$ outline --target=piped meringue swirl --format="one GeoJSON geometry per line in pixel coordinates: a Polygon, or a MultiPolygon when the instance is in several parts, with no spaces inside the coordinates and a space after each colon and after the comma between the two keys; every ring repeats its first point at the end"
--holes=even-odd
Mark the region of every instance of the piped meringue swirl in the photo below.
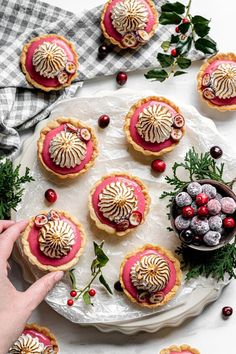
{"type": "Polygon", "coordinates": [[[151,106],[151,105],[146,108],[139,114],[139,118],[136,127],[139,134],[146,142],[156,143],[160,143],[170,138],[172,127],[173,121],[173,117],[170,111],[166,107],[161,105],[156,104],[151,106]]]}
{"type": "Polygon", "coordinates": [[[50,42],[43,42],[35,51],[32,59],[36,72],[38,72],[44,77],[48,78],[52,78],[56,77],[59,73],[61,71],[64,69],[66,64],[67,58],[65,51],[61,47],[54,43],[50,42]]]}
{"type": "Polygon", "coordinates": [[[55,164],[63,168],[63,167],[72,168],[81,163],[85,159],[86,155],[87,148],[86,147],[86,143],[81,140],[75,133],[69,132],[61,131],[53,138],[50,144],[49,150],[50,156],[55,164]]]}
{"type": "Polygon", "coordinates": [[[148,291],[149,293],[153,293],[164,289],[168,282],[170,277],[170,269],[167,261],[158,255],[154,254],[149,255],[144,255],[139,261],[135,263],[131,269],[130,274],[131,279],[132,283],[137,289],[142,290],[148,291]]]}
{"type": "Polygon", "coordinates": [[[61,220],[57,220],[55,221],[50,221],[43,226],[40,230],[39,237],[39,246],[41,251],[47,256],[53,258],[60,258],[68,254],[75,242],[75,236],[73,230],[69,224],[65,221],[61,220]]]}
{"type": "Polygon", "coordinates": [[[137,198],[132,187],[128,186],[123,182],[117,181],[118,182],[113,182],[107,185],[102,191],[99,196],[99,201],[98,206],[104,217],[105,217],[111,221],[118,221],[122,219],[127,219],[132,212],[137,209],[137,198]]]}
{"type": "Polygon", "coordinates": [[[13,345],[9,350],[7,354],[43,354],[45,349],[46,349],[43,343],[40,343],[38,338],[37,337],[33,338],[30,334],[26,333],[28,334],[22,334],[13,345]]]}
{"type": "Polygon", "coordinates": [[[116,3],[111,12],[112,23],[114,27],[120,34],[124,35],[129,32],[140,30],[145,28],[148,21],[148,12],[143,2],[136,0],[124,0],[116,3]]]}
{"type": "Polygon", "coordinates": [[[222,63],[212,72],[211,77],[212,88],[214,89],[215,93],[215,95],[221,99],[226,99],[231,98],[236,96],[236,65],[232,63],[222,63]]]}

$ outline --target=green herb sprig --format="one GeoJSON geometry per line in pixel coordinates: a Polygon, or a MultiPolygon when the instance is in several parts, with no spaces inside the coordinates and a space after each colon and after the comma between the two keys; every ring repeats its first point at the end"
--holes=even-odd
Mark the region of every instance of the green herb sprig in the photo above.
{"type": "Polygon", "coordinates": [[[217,46],[215,41],[208,36],[210,29],[209,25],[210,20],[198,15],[193,16],[190,14],[191,2],[193,0],[190,0],[186,6],[179,2],[170,3],[168,2],[161,7],[161,15],[158,22],[163,25],[175,25],[176,35],[172,34],[169,40],[165,40],[161,45],[164,53],[157,53],[157,59],[160,66],[149,71],[145,75],[146,78],[162,82],[171,77],[186,74],[184,70],[190,67],[192,62],[187,56],[192,47],[205,54],[209,54],[211,55],[217,52],[217,46]],[[166,54],[170,50],[170,54],[166,54]]]}
{"type": "Polygon", "coordinates": [[[7,159],[4,161],[0,162],[0,219],[10,219],[10,213],[11,209],[16,210],[17,205],[20,203],[24,190],[23,185],[28,182],[34,181],[33,177],[30,174],[30,169],[26,168],[24,175],[21,177],[19,171],[21,166],[19,165],[14,168],[12,160],[7,159]]]}
{"type": "Polygon", "coordinates": [[[94,246],[95,259],[92,261],[91,266],[91,280],[82,289],[78,289],[76,279],[74,273],[74,269],[70,270],[69,272],[69,276],[71,281],[72,289],[77,291],[77,295],[74,299],[75,301],[77,300],[82,296],[83,300],[86,305],[93,305],[89,292],[92,284],[97,277],[98,277],[99,281],[105,288],[108,292],[108,293],[113,294],[113,293],[104,276],[102,272],[102,268],[104,268],[108,262],[109,260],[108,256],[105,253],[103,249],[104,242],[103,240],[99,246],[96,242],[93,242],[94,246]]]}

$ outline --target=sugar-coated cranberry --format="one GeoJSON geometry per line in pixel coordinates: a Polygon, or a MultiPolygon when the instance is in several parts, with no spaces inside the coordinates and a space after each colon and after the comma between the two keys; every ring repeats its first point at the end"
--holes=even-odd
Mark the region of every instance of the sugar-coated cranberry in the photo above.
{"type": "Polygon", "coordinates": [[[179,192],[181,193],[178,193],[176,197],[175,198],[175,199],[177,206],[182,207],[186,206],[191,205],[192,201],[192,199],[190,195],[188,193],[184,192],[179,192]]]}
{"type": "Polygon", "coordinates": [[[233,214],[235,212],[236,208],[236,203],[233,198],[229,197],[225,197],[220,200],[221,206],[222,211],[227,214],[233,214]]]}
{"type": "Polygon", "coordinates": [[[209,219],[209,224],[210,228],[212,231],[216,231],[220,232],[222,227],[222,218],[218,215],[214,216],[211,216],[209,219]]]}
{"type": "Polygon", "coordinates": [[[155,159],[157,160],[153,160],[151,164],[151,167],[154,172],[160,172],[160,173],[164,172],[166,168],[166,164],[163,160],[159,159],[155,159]]]}
{"type": "Polygon", "coordinates": [[[89,294],[92,298],[93,297],[96,295],[96,290],[92,288],[92,289],[89,290],[89,294]]]}
{"type": "Polygon", "coordinates": [[[179,237],[181,241],[185,242],[183,243],[191,244],[192,240],[193,240],[194,234],[190,229],[186,229],[188,230],[184,230],[181,232],[179,237]]]}
{"type": "Polygon", "coordinates": [[[199,207],[200,206],[207,204],[209,199],[207,195],[204,193],[199,193],[196,197],[196,203],[199,207]]]}
{"type": "Polygon", "coordinates": [[[73,306],[74,302],[74,300],[72,299],[68,299],[67,302],[68,307],[69,306],[73,306]]]}
{"type": "Polygon", "coordinates": [[[105,44],[103,44],[99,46],[98,51],[98,57],[101,59],[103,59],[107,56],[109,52],[109,47],[105,44]]]}
{"type": "Polygon", "coordinates": [[[114,285],[114,289],[119,292],[123,292],[123,289],[121,285],[120,281],[117,281],[114,285]]]}
{"type": "Polygon", "coordinates": [[[210,151],[210,155],[215,159],[217,159],[221,157],[223,153],[222,149],[218,146],[215,146],[211,147],[210,151]]]}
{"type": "Polygon", "coordinates": [[[71,290],[70,295],[72,297],[76,297],[77,295],[77,291],[73,290],[71,290]]]}
{"type": "Polygon", "coordinates": [[[195,197],[202,192],[202,186],[197,182],[191,182],[187,187],[187,191],[190,196],[194,198],[195,197]]]}
{"type": "Polygon", "coordinates": [[[228,317],[232,315],[233,311],[232,307],[228,306],[226,306],[222,308],[222,315],[226,317],[228,317]]]}
{"type": "Polygon", "coordinates": [[[211,246],[215,246],[219,244],[220,242],[221,236],[220,232],[215,231],[211,231],[211,230],[207,232],[203,237],[203,241],[204,241],[206,245],[211,246]]]}
{"type": "Polygon", "coordinates": [[[177,50],[175,48],[171,50],[171,55],[174,57],[178,56],[177,55],[177,50]]]}
{"type": "Polygon", "coordinates": [[[209,212],[210,215],[216,215],[220,213],[221,209],[221,203],[216,199],[211,199],[207,204],[207,205],[209,212]]]}
{"type": "Polygon", "coordinates": [[[175,225],[177,229],[181,231],[182,230],[188,229],[190,225],[190,220],[182,217],[182,215],[179,215],[175,220],[175,225]]]}
{"type": "Polygon", "coordinates": [[[123,86],[127,81],[128,77],[126,73],[124,72],[118,72],[116,76],[116,80],[118,84],[118,85],[123,86]]]}
{"type": "Polygon", "coordinates": [[[116,231],[120,232],[124,231],[128,229],[130,225],[129,221],[125,219],[126,220],[124,220],[117,222],[116,227],[116,231]]]}
{"type": "Polygon", "coordinates": [[[51,189],[47,189],[45,192],[45,197],[48,202],[53,203],[57,200],[57,195],[55,191],[56,190],[51,189]]]}
{"type": "Polygon", "coordinates": [[[100,128],[105,128],[109,125],[110,121],[110,120],[109,116],[104,114],[105,115],[101,115],[98,120],[98,124],[100,128]]]}
{"type": "Polygon", "coordinates": [[[197,212],[198,216],[202,217],[206,217],[209,213],[207,206],[203,205],[205,206],[201,206],[199,207],[197,212]]]}
{"type": "Polygon", "coordinates": [[[193,217],[195,213],[193,208],[190,206],[185,206],[184,208],[183,206],[182,213],[183,217],[187,218],[191,218],[193,217]]]}
{"type": "Polygon", "coordinates": [[[195,233],[199,235],[203,235],[207,232],[208,232],[210,228],[209,229],[209,224],[207,219],[201,219],[197,216],[194,216],[192,220],[191,221],[190,227],[195,233]]]}
{"type": "Polygon", "coordinates": [[[217,191],[215,187],[210,184],[203,184],[202,187],[202,193],[204,193],[209,197],[207,198],[212,199],[216,197],[217,191]]]}
{"type": "Polygon", "coordinates": [[[231,217],[226,217],[223,221],[223,226],[228,229],[236,227],[235,226],[235,222],[233,218],[231,217]]]}

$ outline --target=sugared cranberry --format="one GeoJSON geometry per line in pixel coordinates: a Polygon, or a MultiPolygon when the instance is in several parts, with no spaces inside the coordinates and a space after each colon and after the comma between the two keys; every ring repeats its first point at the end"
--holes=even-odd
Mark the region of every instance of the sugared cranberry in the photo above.
{"type": "Polygon", "coordinates": [[[198,216],[204,217],[208,215],[209,212],[207,206],[202,206],[198,208],[197,212],[198,216]]]}
{"type": "Polygon", "coordinates": [[[193,217],[195,213],[194,214],[194,209],[190,206],[186,206],[184,207],[183,207],[182,211],[182,215],[186,218],[191,218],[193,217]]]}
{"type": "Polygon", "coordinates": [[[178,56],[177,55],[177,50],[175,48],[171,50],[171,55],[174,57],[178,56]]]}
{"type": "Polygon", "coordinates": [[[124,231],[128,229],[130,225],[128,220],[124,219],[126,220],[123,220],[117,223],[116,226],[116,231],[120,232],[124,231]]]}
{"type": "Polygon", "coordinates": [[[192,242],[194,235],[194,234],[189,228],[188,230],[184,230],[181,232],[179,237],[181,241],[186,242],[184,243],[190,244],[192,242]]]}
{"type": "Polygon", "coordinates": [[[196,197],[196,203],[199,207],[200,206],[207,204],[209,199],[207,195],[203,193],[199,193],[196,197]]]}
{"type": "Polygon", "coordinates": [[[107,56],[109,52],[109,47],[105,44],[103,44],[99,46],[98,51],[98,57],[101,59],[103,59],[107,56]]]}
{"type": "Polygon", "coordinates": [[[218,146],[213,146],[212,148],[211,146],[210,152],[211,156],[215,159],[217,159],[221,157],[223,153],[222,149],[218,146]]]}
{"type": "Polygon", "coordinates": [[[179,27],[177,26],[176,25],[175,32],[177,33],[181,32],[180,31],[179,27]]]}
{"type": "Polygon", "coordinates": [[[71,290],[70,295],[72,297],[76,297],[77,295],[77,291],[73,290],[71,290]]]}
{"type": "Polygon", "coordinates": [[[74,300],[72,299],[68,299],[67,302],[68,307],[69,306],[73,306],[74,302],[74,300]]]}
{"type": "Polygon", "coordinates": [[[222,314],[224,317],[228,317],[232,315],[233,311],[232,307],[228,306],[226,306],[222,308],[222,314]]]}
{"type": "Polygon", "coordinates": [[[223,221],[223,226],[228,229],[229,228],[234,228],[235,226],[235,222],[233,218],[231,217],[226,217],[223,221]]]}
{"type": "Polygon", "coordinates": [[[45,197],[48,202],[53,203],[57,200],[57,196],[56,192],[52,189],[47,189],[45,192],[45,197]]]}
{"type": "Polygon", "coordinates": [[[187,18],[183,18],[182,23],[189,23],[189,19],[187,18]]]}
{"type": "Polygon", "coordinates": [[[94,289],[90,289],[89,291],[89,295],[92,297],[94,297],[96,294],[96,290],[94,289]]]}
{"type": "Polygon", "coordinates": [[[151,164],[151,167],[154,172],[164,172],[166,168],[166,164],[163,160],[159,159],[155,159],[157,160],[153,160],[151,164]]]}
{"type": "Polygon", "coordinates": [[[119,292],[123,292],[123,289],[121,285],[120,281],[117,281],[114,285],[114,289],[119,292]]]}
{"type": "Polygon", "coordinates": [[[126,73],[124,72],[118,72],[116,76],[116,83],[117,81],[118,85],[123,86],[127,81],[128,77],[126,73]]]}
{"type": "Polygon", "coordinates": [[[110,120],[109,116],[104,114],[105,115],[101,115],[98,120],[98,124],[100,128],[104,129],[105,128],[109,125],[110,121],[110,120]]]}

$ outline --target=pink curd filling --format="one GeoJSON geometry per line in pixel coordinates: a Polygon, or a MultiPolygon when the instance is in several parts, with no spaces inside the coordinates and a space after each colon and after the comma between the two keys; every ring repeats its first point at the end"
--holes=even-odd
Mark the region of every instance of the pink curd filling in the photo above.
{"type": "Polygon", "coordinates": [[[160,104],[162,106],[166,107],[173,115],[174,116],[178,114],[172,107],[164,102],[160,102],[153,100],[152,100],[145,103],[135,110],[135,111],[130,121],[130,132],[132,139],[136,144],[140,145],[143,149],[155,152],[158,152],[164,149],[169,147],[176,142],[171,138],[168,139],[161,143],[156,143],[146,142],[139,134],[136,127],[139,118],[139,114],[143,111],[143,109],[156,104],[160,104]]]}
{"type": "MultiPolygon", "coordinates": [[[[93,195],[92,196],[92,202],[96,215],[102,223],[110,226],[114,228],[116,228],[116,223],[111,221],[103,216],[103,215],[100,211],[98,206],[99,200],[99,195],[106,186],[112,182],[122,181],[123,182],[128,186],[132,187],[134,189],[136,197],[138,202],[137,206],[137,210],[143,214],[145,210],[146,202],[144,195],[141,188],[138,183],[133,180],[129,179],[127,178],[129,177],[115,176],[111,176],[102,181],[96,189],[93,195]]],[[[135,226],[130,225],[130,228],[133,228],[135,226]]]]}
{"type": "Polygon", "coordinates": [[[51,340],[47,337],[41,333],[38,332],[32,329],[25,329],[23,332],[24,335],[29,334],[30,336],[34,338],[38,338],[40,343],[42,343],[46,346],[52,345],[51,344],[51,340]]]}
{"type": "MultiPolygon", "coordinates": [[[[209,100],[216,105],[222,106],[223,105],[232,105],[236,104],[236,97],[234,97],[226,99],[222,99],[218,97],[213,98],[215,99],[209,100]]],[[[215,61],[209,65],[208,66],[205,71],[205,74],[208,73],[211,75],[213,71],[215,71],[219,65],[223,63],[236,64],[234,61],[226,60],[217,60],[215,61]]],[[[206,88],[202,86],[201,90],[202,89],[203,90],[206,88]]]]}
{"type": "MultiPolygon", "coordinates": [[[[60,39],[56,36],[52,36],[50,37],[42,38],[36,41],[32,42],[28,48],[26,56],[26,60],[25,64],[27,71],[32,79],[38,83],[39,84],[46,87],[58,87],[62,85],[58,81],[57,77],[53,78],[46,78],[42,76],[37,72],[35,70],[32,60],[34,52],[37,48],[40,45],[44,42],[50,42],[55,43],[62,48],[63,48],[67,56],[67,60],[70,61],[75,62],[74,54],[68,44],[61,39],[60,39]]],[[[69,79],[73,74],[69,75],[69,79]]]]}
{"type": "MultiPolygon", "coordinates": [[[[112,9],[118,2],[123,1],[121,0],[113,0],[108,6],[106,11],[105,14],[103,23],[105,27],[107,34],[118,42],[122,43],[122,35],[118,32],[116,30],[113,26],[111,17],[112,9]]],[[[151,32],[155,24],[155,18],[151,8],[148,3],[144,0],[139,0],[143,3],[144,3],[146,8],[148,12],[148,21],[145,28],[145,31],[149,33],[151,32]]]]}
{"type": "Polygon", "coordinates": [[[44,162],[50,169],[59,174],[63,175],[67,174],[71,174],[80,172],[91,159],[92,158],[93,150],[93,144],[92,139],[90,140],[86,143],[87,147],[87,150],[85,158],[81,163],[73,168],[61,167],[60,166],[55,164],[51,158],[50,156],[49,149],[51,141],[58,133],[64,130],[65,124],[63,124],[58,127],[48,132],[45,138],[43,145],[42,158],[44,162]]]}
{"type": "Polygon", "coordinates": [[[129,258],[126,262],[123,268],[122,278],[125,288],[130,294],[133,298],[137,299],[138,293],[137,289],[133,286],[130,276],[131,269],[134,264],[141,259],[142,256],[146,255],[155,254],[159,255],[167,261],[170,269],[170,278],[168,283],[165,288],[161,290],[165,295],[170,292],[173,287],[175,286],[176,278],[176,271],[174,266],[170,259],[164,255],[153,249],[147,249],[134,255],[129,258]]]}
{"type": "Polygon", "coordinates": [[[81,236],[80,231],[76,225],[71,221],[63,216],[61,216],[61,220],[65,220],[72,228],[74,232],[75,238],[75,242],[70,251],[66,256],[59,258],[52,258],[48,257],[42,253],[39,247],[39,241],[38,243],[40,229],[38,228],[34,225],[30,232],[29,231],[28,240],[31,252],[38,260],[41,264],[46,265],[51,265],[56,267],[67,263],[74,259],[75,256],[81,247],[81,236]]]}

